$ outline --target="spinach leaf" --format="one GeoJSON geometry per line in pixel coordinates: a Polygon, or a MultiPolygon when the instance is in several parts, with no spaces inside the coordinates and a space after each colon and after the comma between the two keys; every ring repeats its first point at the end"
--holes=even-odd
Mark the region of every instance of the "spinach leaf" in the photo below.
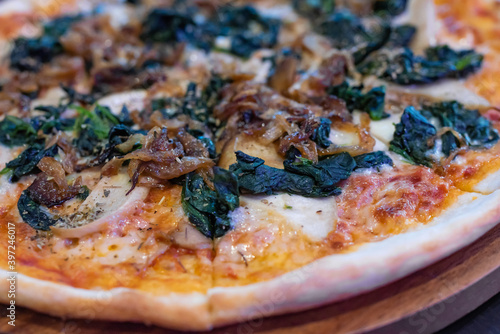
{"type": "Polygon", "coordinates": [[[220,100],[220,90],[231,80],[226,80],[214,75],[199,96],[197,93],[197,84],[190,82],[187,88],[185,96],[181,99],[170,98],[156,99],[152,100],[152,110],[159,110],[166,119],[171,119],[183,114],[189,116],[191,119],[199,121],[205,124],[214,132],[216,132],[219,124],[213,115],[213,109],[220,100]]]}
{"type": "Polygon", "coordinates": [[[315,129],[311,137],[312,140],[321,147],[326,148],[327,148],[332,144],[329,138],[331,130],[331,126],[332,122],[329,119],[325,118],[320,118],[320,122],[319,126],[315,129]]]}
{"type": "Polygon", "coordinates": [[[343,83],[337,86],[328,87],[327,93],[338,97],[344,100],[348,109],[351,111],[356,110],[360,110],[368,113],[373,120],[378,120],[389,117],[389,114],[385,113],[384,109],[385,103],[385,86],[381,86],[373,88],[366,93],[362,93],[363,86],[350,86],[345,80],[343,83]]]}
{"type": "Polygon", "coordinates": [[[442,152],[445,156],[449,156],[454,150],[458,149],[461,145],[459,139],[455,137],[455,136],[452,131],[447,131],[441,136],[442,144],[442,152]]]}
{"type": "Polygon", "coordinates": [[[436,135],[436,128],[418,111],[413,107],[411,106],[406,108],[401,118],[401,121],[396,126],[393,139],[390,143],[390,150],[402,156],[410,162],[419,164],[430,167],[432,161],[430,157],[428,157],[427,153],[432,147],[429,140],[436,135]]]}
{"type": "Polygon", "coordinates": [[[392,28],[391,34],[389,40],[385,46],[385,47],[389,48],[408,47],[412,41],[415,35],[417,30],[415,26],[409,25],[401,25],[392,28]]]}
{"type": "Polygon", "coordinates": [[[368,153],[359,155],[354,157],[355,163],[356,161],[356,166],[355,170],[362,169],[374,168],[379,169],[381,166],[386,165],[393,166],[393,160],[382,151],[376,151],[368,153]]]}
{"type": "Polygon", "coordinates": [[[36,131],[41,131],[46,134],[48,134],[54,131],[63,131],[72,130],[76,120],[72,119],[61,118],[61,114],[66,110],[66,106],[62,104],[58,106],[39,106],[35,107],[35,110],[42,111],[45,115],[37,116],[31,118],[31,124],[36,131]]]}
{"type": "Polygon", "coordinates": [[[109,108],[100,106],[98,104],[93,112],[90,111],[82,107],[74,106],[75,110],[79,113],[79,117],[76,120],[74,128],[77,134],[74,144],[79,152],[83,156],[96,155],[102,150],[104,145],[103,141],[108,138],[108,136],[112,127],[120,123],[118,118],[112,114],[109,108]]]}
{"type": "Polygon", "coordinates": [[[316,29],[319,33],[330,38],[335,48],[353,50],[353,56],[356,64],[364,60],[369,54],[383,46],[389,39],[391,33],[391,29],[389,25],[380,20],[373,24],[365,25],[361,19],[348,11],[344,10],[335,13],[319,25],[316,29]]]}
{"type": "Polygon", "coordinates": [[[376,0],[373,4],[373,9],[375,14],[383,16],[396,16],[403,13],[406,8],[407,4],[407,0],[376,0]]]}
{"type": "Polygon", "coordinates": [[[214,177],[213,182],[215,190],[213,190],[206,184],[200,175],[192,173],[186,176],[182,192],[182,206],[191,223],[203,234],[207,237],[214,239],[222,236],[232,228],[228,214],[239,206],[239,200],[238,181],[235,175],[231,172],[214,166],[214,177]]]}
{"type": "Polygon", "coordinates": [[[119,124],[118,119],[110,112],[109,108],[105,107],[97,106],[93,113],[92,112],[82,107],[75,106],[75,110],[78,112],[79,116],[75,124],[75,130],[80,132],[86,129],[92,128],[93,132],[97,137],[97,139],[102,140],[107,138],[109,131],[113,125],[119,124]]]}
{"type": "Polygon", "coordinates": [[[492,126],[489,120],[485,118],[476,110],[471,110],[466,108],[460,103],[456,101],[446,101],[424,106],[424,109],[429,112],[438,119],[441,126],[452,128],[462,135],[466,141],[468,145],[475,146],[481,146],[497,142],[499,138],[499,134],[492,126]]]}
{"type": "MultiPolygon", "coordinates": [[[[181,42],[186,42],[196,44],[196,39],[199,37],[203,37],[200,33],[200,29],[190,15],[182,13],[173,9],[159,8],[155,8],[146,17],[142,24],[142,28],[141,39],[148,42],[162,42],[166,43],[181,42]]],[[[212,44],[209,39],[209,44],[212,44]]]]}
{"type": "Polygon", "coordinates": [[[498,132],[487,119],[480,115],[477,110],[471,110],[467,109],[461,104],[456,101],[445,101],[424,106],[421,112],[417,111],[412,107],[408,107],[403,114],[400,123],[396,125],[396,129],[393,140],[390,147],[391,150],[401,155],[410,161],[430,167],[432,160],[429,155],[433,147],[433,139],[437,132],[436,128],[429,120],[436,119],[438,123],[438,128],[450,128],[457,132],[447,131],[440,136],[442,144],[441,150],[445,156],[449,156],[451,152],[464,145],[474,148],[487,147],[497,142],[500,138],[498,132]],[[456,137],[456,133],[460,134],[463,138],[464,142],[456,137]]]}
{"type": "Polygon", "coordinates": [[[315,164],[312,164],[308,159],[298,159],[298,156],[294,152],[289,152],[287,159],[284,162],[284,170],[292,173],[307,176],[313,179],[316,185],[328,189],[335,188],[339,182],[348,178],[356,165],[356,161],[346,152],[335,154],[319,161],[315,164]]]}
{"type": "Polygon", "coordinates": [[[341,154],[324,160],[317,167],[308,161],[298,162],[295,167],[291,161],[285,168],[285,170],[275,168],[264,165],[264,160],[250,156],[240,151],[236,152],[237,163],[230,166],[230,170],[234,172],[238,177],[240,188],[243,192],[254,194],[271,194],[279,192],[285,192],[291,194],[296,194],[308,197],[326,197],[340,194],[340,189],[335,183],[348,177],[355,165],[354,160],[348,155],[341,154]]]}
{"type": "Polygon", "coordinates": [[[34,142],[37,138],[37,134],[34,128],[27,122],[19,118],[13,116],[7,115],[0,123],[0,142],[5,145],[10,146],[18,146],[26,144],[30,144],[34,142]]]}
{"type": "Polygon", "coordinates": [[[11,181],[14,182],[23,176],[39,172],[39,170],[37,167],[38,162],[44,157],[53,157],[58,153],[58,149],[57,144],[45,149],[45,144],[43,140],[39,140],[22,152],[18,157],[11,161],[6,164],[6,168],[8,168],[13,171],[11,181]]]}
{"type": "Polygon", "coordinates": [[[440,46],[432,48],[427,48],[426,53],[427,57],[415,56],[410,49],[405,48],[401,51],[396,53],[392,51],[383,50],[371,55],[363,62],[357,66],[358,71],[365,75],[375,75],[383,79],[403,85],[420,84],[431,83],[444,78],[462,78],[478,70],[482,64],[483,56],[476,53],[472,50],[454,51],[445,46],[440,46]]]}
{"type": "Polygon", "coordinates": [[[218,36],[225,36],[229,37],[231,42],[229,52],[241,57],[247,58],[255,51],[262,48],[270,48],[277,44],[281,22],[271,18],[265,18],[258,13],[256,9],[250,6],[234,7],[236,6],[224,6],[217,12],[218,24],[218,36]]]}
{"type": "Polygon", "coordinates": [[[90,190],[86,185],[82,185],[84,186],[81,186],[79,194],[75,197],[83,201],[90,195],[90,190]]]}
{"type": "MultiPolygon", "coordinates": [[[[99,155],[97,157],[89,166],[98,166],[103,164],[110,160],[114,157],[123,155],[129,153],[129,152],[123,152],[115,147],[127,141],[129,137],[136,133],[142,133],[142,131],[135,131],[131,129],[127,126],[123,124],[119,124],[112,127],[109,132],[108,137],[108,141],[103,149],[103,144],[101,141],[97,147],[100,152],[94,152],[99,155]]],[[[135,150],[141,147],[140,143],[136,143],[132,148],[130,152],[135,150]]]]}
{"type": "Polygon", "coordinates": [[[38,230],[49,231],[50,229],[49,227],[57,223],[57,221],[37,203],[30,197],[28,191],[24,190],[21,195],[19,199],[17,204],[20,215],[24,222],[28,223],[31,227],[38,230]]]}
{"type": "Polygon", "coordinates": [[[213,74],[210,79],[209,82],[203,91],[201,95],[201,102],[205,110],[205,114],[198,114],[199,120],[207,125],[215,132],[217,128],[217,122],[213,116],[213,110],[218,103],[220,102],[221,98],[220,94],[224,86],[232,82],[232,80],[223,78],[217,75],[213,74]]]}
{"type": "Polygon", "coordinates": [[[249,57],[256,49],[273,47],[277,42],[280,24],[278,20],[262,17],[253,7],[247,6],[238,7],[234,6],[222,6],[212,18],[207,18],[202,22],[196,22],[193,18],[197,13],[172,9],[157,8],[150,12],[142,24],[142,30],[141,37],[144,41],[170,43],[184,42],[189,43],[207,51],[215,47],[242,57],[249,57]],[[217,37],[227,37],[230,43],[228,48],[216,43],[217,37]]]}
{"type": "Polygon", "coordinates": [[[44,24],[44,32],[43,32],[45,36],[50,36],[54,38],[58,38],[64,35],[71,27],[75,23],[79,21],[83,18],[83,15],[79,14],[78,15],[68,16],[61,16],[51,20],[44,24]]]}
{"type": "Polygon", "coordinates": [[[460,77],[464,77],[476,71],[481,67],[483,59],[483,55],[477,53],[473,50],[464,50],[456,51],[445,45],[438,46],[427,48],[425,52],[428,60],[436,62],[443,62],[449,64],[452,72],[452,76],[460,77]]]}
{"type": "Polygon", "coordinates": [[[10,68],[21,71],[37,71],[41,69],[42,64],[51,61],[53,57],[62,53],[64,49],[58,40],[70,27],[73,23],[81,19],[82,16],[65,16],[52,20],[45,24],[42,36],[37,38],[26,38],[22,37],[14,40],[14,46],[10,54],[10,68]]]}
{"type": "Polygon", "coordinates": [[[65,104],[66,106],[69,105],[74,104],[72,103],[77,102],[88,105],[92,105],[96,101],[96,97],[91,94],[85,94],[77,92],[74,88],[60,84],[61,87],[65,92],[67,96],[67,100],[65,104]]]}
{"type": "Polygon", "coordinates": [[[313,20],[317,20],[324,17],[334,13],[335,9],[335,0],[293,0],[293,6],[296,11],[300,14],[305,16],[313,20]]]}
{"type": "Polygon", "coordinates": [[[29,71],[34,72],[39,71],[43,63],[47,63],[55,56],[62,52],[62,48],[57,40],[49,36],[43,36],[36,39],[18,38],[14,40],[14,45],[10,55],[10,68],[20,71],[29,71]]]}

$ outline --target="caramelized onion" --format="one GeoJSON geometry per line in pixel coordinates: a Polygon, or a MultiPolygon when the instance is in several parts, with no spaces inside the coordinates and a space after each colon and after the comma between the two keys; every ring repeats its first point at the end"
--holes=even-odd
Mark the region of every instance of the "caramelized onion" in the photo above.
{"type": "Polygon", "coordinates": [[[67,182],[65,177],[66,175],[65,171],[61,164],[52,157],[43,157],[37,165],[38,168],[49,177],[54,180],[54,182],[60,187],[58,188],[64,189],[68,188],[67,182]]]}
{"type": "Polygon", "coordinates": [[[130,191],[134,189],[137,184],[145,185],[149,183],[152,187],[161,184],[161,180],[168,180],[179,177],[196,170],[210,168],[214,166],[214,162],[209,157],[208,149],[198,140],[183,129],[178,131],[176,137],[172,138],[168,137],[166,128],[161,128],[156,127],[149,132],[146,137],[142,138],[143,147],[120,158],[114,158],[105,165],[102,170],[103,175],[108,176],[117,174],[124,160],[130,160],[128,168],[128,173],[132,180],[133,185],[130,191]]]}
{"type": "Polygon", "coordinates": [[[287,91],[294,83],[297,69],[299,64],[299,60],[294,57],[290,56],[283,59],[277,66],[275,72],[269,79],[269,83],[270,87],[281,93],[286,95],[287,91]]]}
{"type": "Polygon", "coordinates": [[[54,206],[59,205],[74,197],[79,194],[81,178],[78,178],[73,186],[68,186],[65,180],[62,187],[57,183],[55,178],[50,177],[45,173],[39,173],[33,183],[27,188],[29,195],[35,202],[46,206],[50,208],[54,206]]]}
{"type": "Polygon", "coordinates": [[[373,147],[375,146],[375,140],[370,134],[370,119],[368,114],[363,112],[360,116],[360,122],[358,134],[361,147],[369,152],[373,151],[373,147]]]}
{"type": "Polygon", "coordinates": [[[145,164],[144,168],[143,173],[156,177],[160,179],[167,180],[179,177],[183,175],[187,174],[200,168],[209,168],[214,166],[214,162],[210,158],[194,157],[187,157],[189,156],[175,160],[167,165],[164,165],[155,163],[145,164]]]}

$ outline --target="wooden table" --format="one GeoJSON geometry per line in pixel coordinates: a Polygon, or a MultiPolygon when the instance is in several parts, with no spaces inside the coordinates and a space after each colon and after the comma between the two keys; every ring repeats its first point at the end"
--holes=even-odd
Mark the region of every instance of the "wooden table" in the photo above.
{"type": "MultiPolygon", "coordinates": [[[[386,333],[432,333],[445,327],[475,309],[500,291],[500,224],[475,243],[437,263],[396,282],[373,291],[351,299],[300,313],[267,318],[214,330],[210,333],[264,333],[268,334],[289,333],[350,333],[355,332],[386,333]]],[[[79,320],[54,318],[22,308],[17,309],[16,327],[8,326],[5,314],[5,307],[1,306],[3,316],[0,320],[0,333],[46,334],[64,333],[73,334],[132,333],[178,333],[155,327],[150,327],[140,324],[79,320]]]]}

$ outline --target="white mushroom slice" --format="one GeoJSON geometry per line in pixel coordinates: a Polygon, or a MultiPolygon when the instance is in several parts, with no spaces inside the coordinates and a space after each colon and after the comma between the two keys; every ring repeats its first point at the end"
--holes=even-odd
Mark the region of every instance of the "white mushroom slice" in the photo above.
{"type": "Polygon", "coordinates": [[[109,108],[113,114],[118,115],[121,111],[124,105],[126,106],[129,111],[136,110],[140,110],[144,109],[145,105],[145,99],[147,96],[147,92],[144,90],[134,90],[130,91],[112,94],[104,97],[98,100],[97,103],[98,105],[105,106],[109,108]]]}
{"type": "Polygon", "coordinates": [[[330,133],[329,139],[334,145],[341,146],[350,146],[359,145],[359,136],[357,132],[351,131],[347,131],[335,129],[332,129],[330,133]]]}
{"type": "Polygon", "coordinates": [[[240,229],[239,225],[244,224],[248,219],[255,220],[254,224],[273,224],[277,221],[282,221],[286,224],[294,229],[302,231],[311,241],[322,241],[335,228],[338,219],[336,202],[335,197],[321,198],[309,198],[297,195],[279,194],[278,195],[260,196],[242,196],[240,199],[241,207],[234,211],[231,216],[235,229],[240,229]]]}
{"type": "Polygon", "coordinates": [[[108,224],[119,221],[137,209],[148,195],[149,188],[141,187],[136,187],[130,194],[126,195],[131,187],[130,179],[127,174],[121,173],[114,176],[102,178],[84,202],[79,207],[77,211],[68,218],[62,219],[62,222],[51,228],[55,235],[65,238],[79,238],[83,236],[103,230],[108,224]]]}

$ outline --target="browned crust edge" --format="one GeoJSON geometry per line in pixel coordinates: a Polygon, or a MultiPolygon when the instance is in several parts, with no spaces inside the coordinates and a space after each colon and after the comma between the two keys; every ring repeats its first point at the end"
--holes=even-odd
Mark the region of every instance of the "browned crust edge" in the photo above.
{"type": "MultiPolygon", "coordinates": [[[[110,290],[86,290],[30,277],[22,274],[17,274],[16,305],[28,307],[36,311],[65,318],[80,318],[92,320],[102,320],[140,322],[166,327],[187,330],[206,330],[211,328],[211,323],[207,295],[200,293],[182,294],[176,293],[160,296],[154,295],[143,291],[126,288],[117,288],[110,290]]],[[[0,269],[0,302],[9,303],[7,296],[9,284],[7,280],[11,273],[0,269]]]]}
{"type": "Polygon", "coordinates": [[[209,301],[213,326],[221,326],[267,316],[299,311],[348,298],[390,283],[431,264],[470,244],[500,222],[500,190],[488,195],[468,193],[464,194],[457,203],[428,225],[413,231],[391,237],[382,241],[364,245],[354,252],[345,254],[333,255],[320,259],[306,266],[271,280],[241,287],[217,287],[209,290],[209,301]],[[478,199],[470,202],[474,196],[478,199]]]}

